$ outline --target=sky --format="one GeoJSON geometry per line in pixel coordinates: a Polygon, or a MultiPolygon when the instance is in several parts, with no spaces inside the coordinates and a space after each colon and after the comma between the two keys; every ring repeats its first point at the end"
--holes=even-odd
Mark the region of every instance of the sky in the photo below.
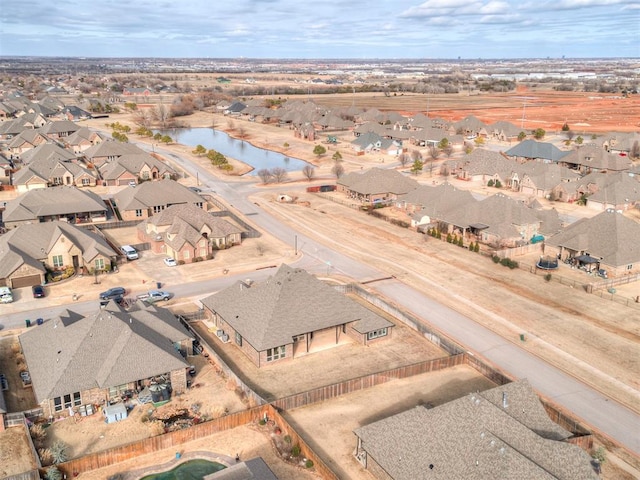
{"type": "Polygon", "coordinates": [[[640,0],[403,0],[173,0],[0,0],[0,56],[141,57],[190,58],[373,59],[431,59],[604,58],[640,57],[640,0]]]}

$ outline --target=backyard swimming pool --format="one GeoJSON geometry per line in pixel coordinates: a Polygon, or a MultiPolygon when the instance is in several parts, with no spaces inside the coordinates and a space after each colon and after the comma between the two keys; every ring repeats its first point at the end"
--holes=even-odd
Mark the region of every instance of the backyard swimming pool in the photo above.
{"type": "Polygon", "coordinates": [[[220,463],[199,459],[187,461],[168,471],[145,476],[140,480],[202,480],[204,476],[224,469],[226,466],[220,463]]]}

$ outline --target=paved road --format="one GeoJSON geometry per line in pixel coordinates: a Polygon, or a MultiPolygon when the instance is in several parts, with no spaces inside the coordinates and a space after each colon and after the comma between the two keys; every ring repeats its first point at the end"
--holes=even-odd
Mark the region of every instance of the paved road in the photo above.
{"type": "MultiPolygon", "coordinates": [[[[506,372],[518,378],[527,378],[538,391],[638,455],[640,455],[640,416],[538,358],[453,310],[434,301],[425,295],[396,280],[385,280],[369,285],[397,304],[425,319],[469,350],[482,356],[506,372]]],[[[252,191],[252,186],[245,183],[226,183],[214,177],[205,170],[180,158],[179,165],[193,176],[197,174],[204,190],[214,191],[242,213],[250,215],[251,220],[261,228],[304,253],[303,259],[296,264],[315,273],[339,272],[360,281],[386,277],[386,274],[329,248],[279,222],[257,205],[247,200],[247,194],[252,191]]],[[[232,276],[177,286],[173,290],[177,297],[212,293],[241,278],[232,276]]],[[[88,313],[95,308],[96,302],[75,303],[73,308],[80,313],[88,313]]],[[[18,317],[2,319],[4,323],[22,326],[25,313],[18,317]]],[[[272,270],[252,273],[252,279],[258,281],[270,274],[272,270]]],[[[175,160],[179,157],[170,152],[162,152],[175,160]]],[[[31,317],[44,316],[36,312],[30,312],[31,317]]],[[[48,314],[55,314],[57,309],[49,309],[48,314]]]]}

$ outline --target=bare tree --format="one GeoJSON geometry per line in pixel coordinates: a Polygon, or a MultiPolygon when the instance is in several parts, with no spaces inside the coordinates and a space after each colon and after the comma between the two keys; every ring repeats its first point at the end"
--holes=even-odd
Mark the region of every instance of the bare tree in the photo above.
{"type": "Polygon", "coordinates": [[[571,141],[574,137],[575,136],[575,132],[571,130],[564,131],[568,141],[571,142],[571,141]]]}
{"type": "Polygon", "coordinates": [[[286,170],[284,168],[280,167],[275,167],[271,169],[271,173],[273,180],[277,183],[281,183],[286,179],[288,175],[286,170]]]}
{"type": "Polygon", "coordinates": [[[153,110],[152,114],[155,120],[160,124],[163,129],[167,128],[167,123],[171,117],[171,110],[167,106],[163,104],[158,104],[153,110]]]}
{"type": "Polygon", "coordinates": [[[410,158],[408,154],[406,153],[402,153],[398,156],[398,160],[401,166],[404,167],[409,163],[410,158]]]}
{"type": "Polygon", "coordinates": [[[332,173],[339,179],[344,173],[344,168],[340,162],[336,162],[332,168],[332,173]]]}
{"type": "Polygon", "coordinates": [[[264,184],[269,183],[272,178],[272,174],[270,170],[268,169],[260,169],[262,170],[258,170],[257,174],[264,184]]]}
{"type": "Polygon", "coordinates": [[[308,181],[310,181],[314,178],[315,174],[315,169],[313,166],[309,165],[305,165],[302,170],[303,175],[307,178],[308,181]]]}
{"type": "Polygon", "coordinates": [[[437,160],[440,154],[440,152],[435,146],[431,146],[429,149],[429,158],[430,156],[429,169],[430,175],[432,175],[432,173],[435,161],[437,160]]]}
{"type": "Polygon", "coordinates": [[[151,112],[147,109],[136,109],[132,114],[133,120],[135,124],[143,127],[148,128],[152,125],[152,116],[151,112]]]}
{"type": "Polygon", "coordinates": [[[246,138],[247,134],[247,133],[246,129],[242,126],[241,125],[238,129],[238,136],[241,140],[242,139],[246,138]]]}

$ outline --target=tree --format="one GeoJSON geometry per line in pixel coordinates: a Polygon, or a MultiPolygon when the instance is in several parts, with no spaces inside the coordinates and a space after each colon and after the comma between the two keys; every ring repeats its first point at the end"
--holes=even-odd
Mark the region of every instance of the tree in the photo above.
{"type": "Polygon", "coordinates": [[[262,180],[263,184],[267,184],[271,180],[272,176],[271,170],[267,169],[262,169],[257,172],[258,177],[262,180]]]}
{"type": "Polygon", "coordinates": [[[51,466],[46,470],[45,479],[48,480],[62,480],[62,474],[59,469],[55,466],[51,466]]]}
{"type": "Polygon", "coordinates": [[[406,166],[409,162],[410,158],[408,154],[406,153],[401,153],[400,155],[399,153],[398,160],[399,162],[402,167],[406,167],[406,166]]]}
{"type": "Polygon", "coordinates": [[[633,144],[631,150],[630,148],[629,156],[636,159],[640,158],[640,144],[637,139],[633,144]]]}
{"type": "Polygon", "coordinates": [[[545,137],[546,132],[545,130],[541,128],[537,128],[537,129],[533,131],[533,134],[534,138],[539,140],[545,137]]]}
{"type": "Polygon", "coordinates": [[[153,109],[152,114],[155,120],[160,124],[163,129],[167,128],[167,124],[170,119],[172,115],[170,108],[163,104],[159,104],[153,109]]]}
{"type": "Polygon", "coordinates": [[[344,168],[340,162],[336,162],[332,168],[332,173],[339,179],[344,173],[344,168]]]}
{"type": "Polygon", "coordinates": [[[315,169],[313,166],[309,165],[305,165],[302,170],[303,175],[307,178],[308,181],[310,181],[314,178],[315,174],[315,169]]]}
{"type": "Polygon", "coordinates": [[[565,122],[562,127],[562,131],[565,132],[569,132],[570,130],[570,128],[567,122],[565,122]]]}
{"type": "Polygon", "coordinates": [[[282,183],[287,177],[287,172],[284,168],[280,167],[273,167],[275,168],[271,169],[271,173],[272,177],[276,183],[282,183]]]}
{"type": "Polygon", "coordinates": [[[432,176],[433,166],[435,162],[438,158],[440,154],[440,152],[435,146],[431,146],[429,149],[430,162],[429,163],[429,172],[432,176]]]}
{"type": "Polygon", "coordinates": [[[571,130],[566,130],[565,133],[566,137],[569,142],[574,138],[575,134],[576,133],[571,130]]]}
{"type": "Polygon", "coordinates": [[[521,141],[525,139],[526,137],[526,133],[522,131],[518,134],[518,137],[517,137],[519,141],[521,141]]]}
{"type": "Polygon", "coordinates": [[[450,144],[445,147],[444,147],[443,151],[447,158],[451,158],[451,157],[453,154],[453,148],[450,144]]]}
{"type": "Polygon", "coordinates": [[[313,150],[313,154],[319,157],[325,154],[326,153],[326,149],[324,146],[320,145],[316,145],[313,150]]]}
{"type": "Polygon", "coordinates": [[[583,142],[584,141],[582,136],[578,136],[575,141],[576,144],[581,145],[583,142]]]}
{"type": "Polygon", "coordinates": [[[163,135],[160,140],[162,143],[169,144],[173,142],[173,139],[168,135],[163,135]]]}
{"type": "MultiPolygon", "coordinates": [[[[342,156],[339,151],[337,151],[333,154],[332,159],[337,162],[342,161],[342,156]]],[[[314,148],[314,152],[315,154],[315,150],[314,148]]]]}
{"type": "Polygon", "coordinates": [[[448,147],[450,143],[448,139],[445,137],[438,143],[437,148],[440,148],[438,149],[443,150],[448,147]]]}
{"type": "Polygon", "coordinates": [[[58,440],[54,442],[50,449],[54,465],[55,464],[63,463],[68,460],[68,449],[67,445],[63,442],[58,440]]]}
{"type": "Polygon", "coordinates": [[[422,170],[424,166],[424,163],[419,159],[415,159],[413,163],[411,168],[411,172],[415,175],[418,175],[422,170]]]}
{"type": "Polygon", "coordinates": [[[192,153],[198,156],[201,156],[206,154],[207,153],[207,149],[203,146],[199,144],[198,144],[194,150],[193,149],[192,153]]]}

